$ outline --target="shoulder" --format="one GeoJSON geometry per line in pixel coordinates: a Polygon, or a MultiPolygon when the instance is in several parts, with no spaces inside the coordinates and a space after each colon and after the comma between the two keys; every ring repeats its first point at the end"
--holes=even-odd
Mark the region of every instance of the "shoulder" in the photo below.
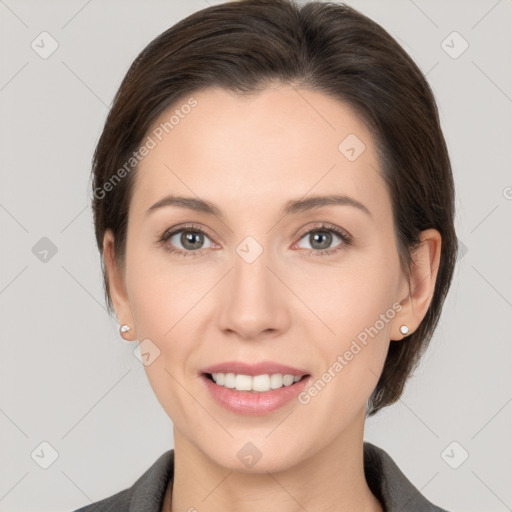
{"type": "Polygon", "coordinates": [[[376,496],[386,507],[385,512],[392,512],[402,510],[413,510],[416,512],[449,512],[433,504],[425,498],[417,488],[408,480],[388,453],[381,448],[368,442],[364,442],[364,466],[365,474],[369,487],[376,496]]]}
{"type": "Polygon", "coordinates": [[[173,477],[174,457],[174,450],[168,450],[159,457],[137,480],[133,485],[99,501],[90,504],[75,510],[74,512],[132,512],[144,510],[146,512],[160,512],[168,482],[173,477]]]}

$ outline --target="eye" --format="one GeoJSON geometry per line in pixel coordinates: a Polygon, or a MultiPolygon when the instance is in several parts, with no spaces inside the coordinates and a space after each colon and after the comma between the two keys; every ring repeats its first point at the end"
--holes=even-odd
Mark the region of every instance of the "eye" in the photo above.
{"type": "MultiPolygon", "coordinates": [[[[157,244],[162,245],[168,252],[185,257],[191,257],[200,256],[207,249],[213,247],[213,243],[203,229],[195,225],[187,225],[169,229],[158,239],[157,244]],[[204,248],[205,240],[209,240],[211,244],[204,248]]],[[[350,246],[352,242],[352,238],[347,232],[340,228],[331,224],[321,223],[311,228],[306,232],[302,234],[300,240],[305,239],[311,246],[308,255],[322,256],[336,253],[345,247],[350,246]],[[329,249],[331,245],[337,238],[342,242],[333,248],[329,249]]]]}
{"type": "MultiPolygon", "coordinates": [[[[210,240],[207,234],[200,228],[194,225],[189,225],[171,229],[165,232],[158,241],[157,243],[163,245],[167,251],[186,257],[197,256],[203,253],[205,240],[210,240]]],[[[211,245],[205,248],[211,248],[211,245]]]]}
{"type": "Polygon", "coordinates": [[[334,254],[345,247],[351,245],[352,239],[350,235],[342,229],[330,224],[322,223],[322,224],[314,226],[313,229],[309,229],[306,233],[302,235],[301,240],[305,238],[310,245],[309,255],[321,256],[334,254]],[[328,249],[336,238],[340,239],[342,243],[338,244],[335,248],[328,249]]]}

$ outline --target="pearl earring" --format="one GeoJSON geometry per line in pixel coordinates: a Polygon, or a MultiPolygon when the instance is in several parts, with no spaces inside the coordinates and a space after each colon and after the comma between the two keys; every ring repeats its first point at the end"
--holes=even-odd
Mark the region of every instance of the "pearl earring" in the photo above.
{"type": "Polygon", "coordinates": [[[120,326],[119,331],[121,337],[126,341],[132,341],[126,337],[130,335],[128,334],[127,334],[131,329],[130,325],[124,324],[120,326]]]}
{"type": "Polygon", "coordinates": [[[400,331],[403,335],[407,335],[409,331],[409,328],[405,325],[403,325],[399,327],[400,331]]]}

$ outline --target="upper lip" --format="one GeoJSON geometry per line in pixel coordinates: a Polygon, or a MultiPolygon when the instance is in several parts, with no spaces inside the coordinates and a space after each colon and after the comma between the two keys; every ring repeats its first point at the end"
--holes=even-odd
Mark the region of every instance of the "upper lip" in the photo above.
{"type": "Polygon", "coordinates": [[[201,370],[201,373],[230,373],[253,376],[257,375],[268,374],[270,375],[279,373],[284,375],[289,374],[295,376],[303,376],[308,374],[308,371],[279,363],[268,361],[257,363],[247,363],[240,361],[231,361],[217,364],[207,367],[201,370]]]}

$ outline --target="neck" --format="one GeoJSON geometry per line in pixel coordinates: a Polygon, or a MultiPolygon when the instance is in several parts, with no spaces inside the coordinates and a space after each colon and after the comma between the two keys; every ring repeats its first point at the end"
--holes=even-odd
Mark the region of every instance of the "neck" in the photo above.
{"type": "Polygon", "coordinates": [[[382,512],[382,506],[369,489],[364,473],[363,456],[364,415],[361,425],[356,425],[322,450],[296,465],[280,472],[245,473],[220,466],[203,452],[198,449],[178,430],[174,428],[175,451],[173,488],[168,490],[163,508],[163,512],[193,511],[218,512],[265,510],[269,512],[338,511],[382,512]]]}

